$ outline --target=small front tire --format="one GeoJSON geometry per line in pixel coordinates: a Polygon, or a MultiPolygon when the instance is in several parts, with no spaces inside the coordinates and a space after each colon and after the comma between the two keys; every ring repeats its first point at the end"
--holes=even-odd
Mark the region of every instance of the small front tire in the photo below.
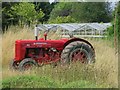
{"type": "Polygon", "coordinates": [[[14,69],[14,70],[18,69],[18,63],[20,63],[13,60],[11,60],[10,65],[10,69],[14,69]]]}
{"type": "Polygon", "coordinates": [[[25,58],[27,59],[23,59],[20,63],[19,66],[18,66],[20,71],[24,71],[29,69],[33,69],[31,68],[38,66],[38,63],[34,60],[30,58],[25,58]]]}

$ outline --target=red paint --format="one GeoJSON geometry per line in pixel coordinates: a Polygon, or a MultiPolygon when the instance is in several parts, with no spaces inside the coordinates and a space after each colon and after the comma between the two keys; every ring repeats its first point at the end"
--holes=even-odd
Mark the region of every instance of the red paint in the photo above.
{"type": "Polygon", "coordinates": [[[43,63],[46,64],[58,61],[59,59],[60,61],[60,55],[64,47],[64,45],[68,40],[68,39],[52,40],[45,40],[42,38],[38,39],[40,40],[17,40],[15,43],[15,59],[13,60],[18,61],[20,61],[24,59],[25,58],[26,58],[27,49],[33,48],[36,49],[40,48],[39,49],[42,50],[41,48],[46,49],[46,50],[41,51],[38,56],[33,54],[35,52],[32,52],[32,50],[28,52],[28,53],[27,55],[35,60],[39,63],[43,63]],[[58,51],[56,52],[51,51],[46,51],[50,49],[50,48],[54,48],[58,51]],[[44,53],[44,56],[40,54],[44,53]]]}
{"type": "MultiPolygon", "coordinates": [[[[31,58],[37,62],[39,64],[47,64],[51,63],[56,62],[59,60],[60,60],[62,50],[70,43],[76,41],[80,41],[85,43],[91,46],[91,49],[92,47],[94,51],[94,49],[91,44],[87,41],[82,39],[77,38],[69,39],[71,40],[67,39],[53,40],[46,40],[42,38],[38,39],[40,40],[17,40],[15,43],[15,56],[14,61],[20,62],[24,59],[27,58],[31,58]]],[[[78,56],[74,56],[77,58],[83,58],[82,55],[76,55],[78,56]]]]}

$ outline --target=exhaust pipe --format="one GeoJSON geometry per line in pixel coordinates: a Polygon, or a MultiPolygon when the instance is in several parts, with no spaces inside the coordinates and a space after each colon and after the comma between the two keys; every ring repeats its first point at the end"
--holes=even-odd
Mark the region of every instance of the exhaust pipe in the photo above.
{"type": "Polygon", "coordinates": [[[38,40],[38,29],[36,24],[34,33],[35,35],[35,40],[38,40]]]}
{"type": "Polygon", "coordinates": [[[44,35],[44,39],[47,40],[47,32],[45,32],[44,35]]]}
{"type": "MultiPolygon", "coordinates": [[[[38,37],[39,27],[36,27],[39,25],[36,25],[35,28],[34,32],[35,38],[35,40],[38,40],[38,37]]],[[[44,37],[46,41],[47,39],[47,30],[44,34],[44,37]]]]}

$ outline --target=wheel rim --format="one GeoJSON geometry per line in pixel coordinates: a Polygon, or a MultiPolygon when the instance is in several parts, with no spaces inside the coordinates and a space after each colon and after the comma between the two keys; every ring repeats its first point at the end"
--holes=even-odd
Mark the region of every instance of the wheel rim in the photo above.
{"type": "Polygon", "coordinates": [[[73,50],[70,55],[70,61],[77,62],[75,61],[80,61],[82,63],[87,63],[88,62],[87,58],[88,59],[87,51],[83,49],[79,48],[74,50],[73,50]]]}
{"type": "Polygon", "coordinates": [[[23,67],[25,70],[31,69],[33,67],[33,63],[29,62],[27,63],[25,63],[23,67]]]}

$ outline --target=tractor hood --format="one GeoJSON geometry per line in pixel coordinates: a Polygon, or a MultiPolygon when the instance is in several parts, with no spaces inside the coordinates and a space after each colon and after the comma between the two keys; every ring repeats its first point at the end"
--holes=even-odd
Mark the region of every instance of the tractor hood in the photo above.
{"type": "Polygon", "coordinates": [[[15,60],[19,60],[24,59],[26,50],[28,48],[54,48],[58,50],[59,51],[60,51],[64,48],[64,44],[69,40],[67,39],[53,40],[45,40],[41,38],[42,39],[36,40],[16,40],[15,45],[15,60]]]}
{"type": "Polygon", "coordinates": [[[33,48],[36,47],[42,47],[40,48],[45,47],[50,47],[59,48],[63,48],[64,44],[69,40],[67,39],[53,40],[45,40],[42,38],[38,40],[17,40],[16,43],[18,43],[22,45],[22,47],[27,46],[28,47],[32,46],[33,48]]]}

